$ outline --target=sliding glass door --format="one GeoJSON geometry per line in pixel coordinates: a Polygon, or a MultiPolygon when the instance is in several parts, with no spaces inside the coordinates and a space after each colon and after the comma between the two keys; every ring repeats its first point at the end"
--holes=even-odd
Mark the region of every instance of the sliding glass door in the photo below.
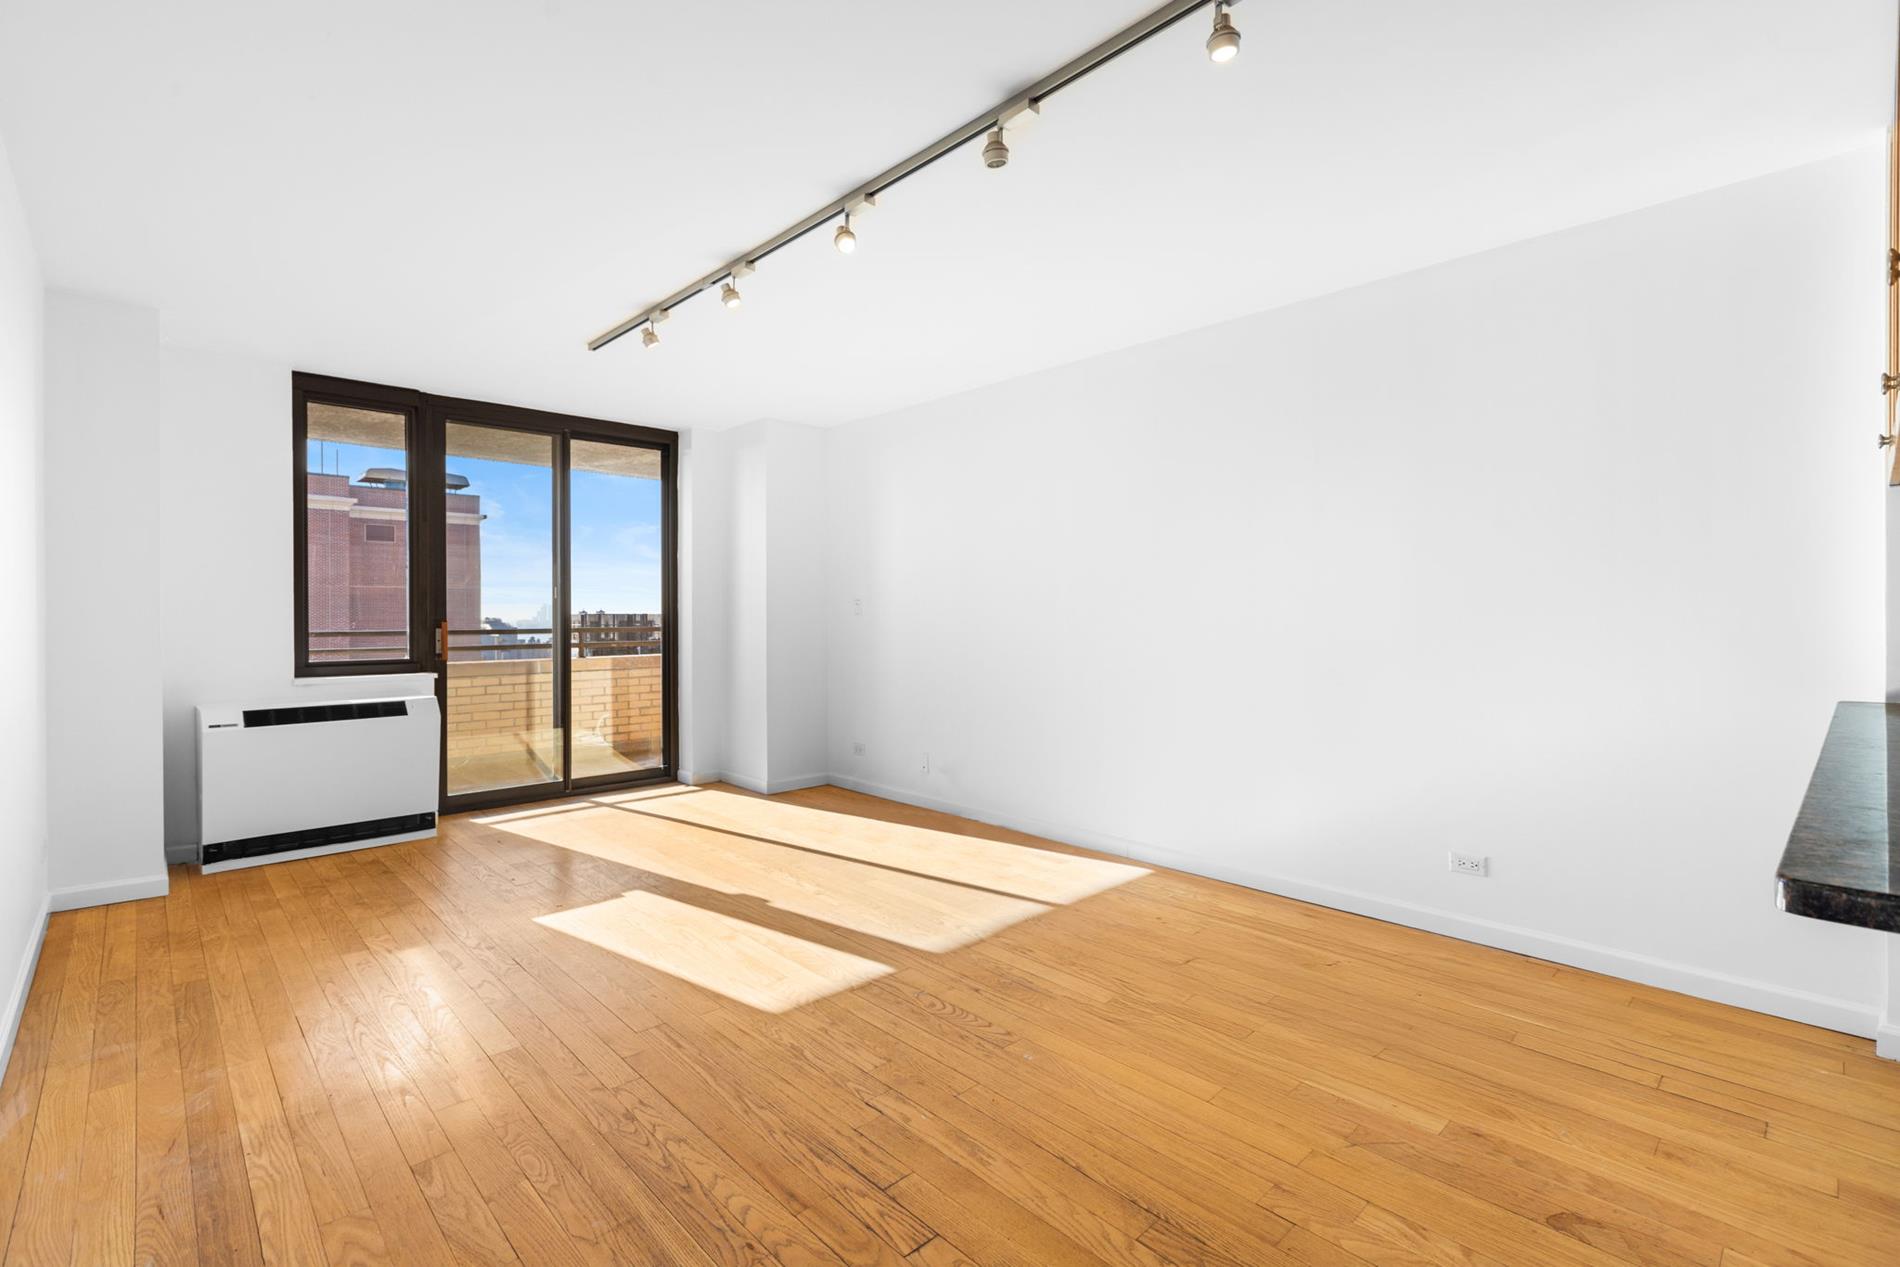
{"type": "Polygon", "coordinates": [[[566,501],[570,531],[568,654],[572,774],[576,783],[599,784],[666,766],[665,638],[669,622],[664,607],[664,477],[660,452],[649,448],[574,438],[568,452],[566,501]]]}
{"type": "Polygon", "coordinates": [[[433,673],[443,720],[441,797],[443,810],[467,809],[671,778],[675,769],[676,433],[428,394],[411,389],[299,373],[292,375],[294,673],[300,678],[433,673]]]}
{"type": "Polygon", "coordinates": [[[565,722],[557,706],[555,612],[559,602],[560,541],[554,527],[559,506],[555,477],[558,436],[452,420],[443,425],[444,489],[441,523],[443,593],[446,605],[437,637],[445,652],[440,670],[443,693],[445,794],[451,798],[507,791],[535,793],[561,790],[567,775],[565,722]]]}
{"type": "Polygon", "coordinates": [[[435,619],[434,667],[444,720],[443,802],[447,810],[483,807],[673,777],[674,468],[671,436],[646,439],[638,429],[469,402],[432,401],[425,414],[423,463],[430,472],[435,619]]]}

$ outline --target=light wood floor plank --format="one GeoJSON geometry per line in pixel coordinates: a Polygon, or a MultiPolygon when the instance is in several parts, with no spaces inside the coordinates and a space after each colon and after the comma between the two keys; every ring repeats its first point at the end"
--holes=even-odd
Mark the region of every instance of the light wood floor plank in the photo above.
{"type": "MultiPolygon", "coordinates": [[[[353,1170],[371,1214],[342,1216],[324,1224],[319,1233],[331,1259],[450,1265],[456,1258],[420,1189],[380,1094],[399,1071],[385,1067],[375,1081],[359,1059],[357,1018],[340,991],[333,993],[325,983],[336,979],[328,945],[301,898],[301,881],[315,876],[315,870],[300,863],[261,869],[258,874],[267,880],[277,905],[262,904],[258,912],[259,928],[298,1020],[353,1170]],[[322,979],[312,963],[315,959],[327,965],[322,979]]],[[[391,1096],[387,1101],[408,1125],[410,1101],[391,1096]]],[[[381,1052],[384,1048],[365,1040],[361,1049],[381,1052]]],[[[342,1172],[338,1167],[336,1183],[341,1192],[342,1172]]],[[[309,1174],[310,1158],[301,1160],[309,1174]]]]}
{"type": "Polygon", "coordinates": [[[106,907],[107,927],[94,1037],[84,1153],[79,1184],[80,1216],[77,1223],[73,1256],[75,1263],[118,1263],[132,1257],[136,1214],[137,1113],[136,1086],[138,1048],[136,907],[130,903],[106,907]]]}
{"type": "Polygon", "coordinates": [[[0,1259],[6,1253],[23,1182],[51,1048],[57,1009],[64,985],[75,926],[75,916],[62,915],[50,920],[16,1040],[0,1088],[0,1259]]]}
{"type": "Polygon", "coordinates": [[[146,1267],[191,1263],[197,1259],[193,1214],[193,1193],[177,1021],[165,902],[154,899],[137,903],[138,1052],[137,1056],[134,1263],[146,1267]]]}
{"type": "Polygon", "coordinates": [[[1862,1040],[829,788],[764,798],[717,786],[608,794],[444,819],[436,839],[207,877],[177,867],[169,898],[54,917],[0,1098],[0,1263],[438,1265],[772,1267],[1892,1267],[1900,1240],[1900,1072],[1862,1040]]]}
{"type": "Polygon", "coordinates": [[[183,868],[173,868],[171,893],[166,899],[176,1023],[193,1196],[194,1239],[200,1262],[244,1267],[262,1267],[258,1223],[252,1205],[213,992],[204,952],[194,888],[183,868]]]}
{"type": "Polygon", "coordinates": [[[95,908],[56,918],[73,921],[73,947],[52,1027],[47,1069],[41,1086],[33,1132],[5,1259],[8,1267],[70,1262],[76,1236],[78,1187],[83,1151],[107,921],[104,909],[95,908]]]}

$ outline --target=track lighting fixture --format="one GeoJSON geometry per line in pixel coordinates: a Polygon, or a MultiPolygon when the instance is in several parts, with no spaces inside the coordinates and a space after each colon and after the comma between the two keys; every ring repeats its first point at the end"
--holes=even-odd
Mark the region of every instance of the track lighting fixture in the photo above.
{"type": "Polygon", "coordinates": [[[756,271],[755,266],[748,262],[741,261],[734,264],[728,277],[721,290],[721,301],[728,310],[736,310],[742,305],[742,299],[738,286],[739,281],[750,276],[756,271]]]}
{"type": "Polygon", "coordinates": [[[1213,29],[1206,43],[1207,52],[1211,60],[1217,64],[1229,62],[1237,56],[1240,46],[1241,35],[1234,26],[1226,0],[1218,0],[1215,6],[1213,29]]]}
{"type": "Polygon", "coordinates": [[[982,151],[982,156],[986,167],[993,169],[1004,167],[1009,162],[1010,152],[1005,140],[1003,127],[999,126],[990,132],[988,140],[982,151]]]}
{"type": "Polygon", "coordinates": [[[856,226],[862,217],[877,206],[877,196],[870,194],[857,194],[844,200],[842,206],[844,217],[833,237],[833,244],[840,253],[849,254],[855,251],[857,244],[856,226]]]}
{"type": "Polygon", "coordinates": [[[726,308],[739,308],[741,282],[761,260],[805,238],[819,236],[827,224],[834,225],[832,244],[843,255],[856,251],[858,221],[888,191],[948,153],[982,142],[981,155],[987,169],[1002,168],[1010,162],[1012,145],[1034,123],[1048,100],[1153,38],[1212,8],[1214,24],[1205,44],[1209,58],[1218,65],[1236,58],[1241,38],[1230,13],[1239,0],[1161,0],[1154,9],[984,112],[969,120],[717,268],[588,340],[588,348],[594,351],[638,330],[646,347],[659,343],[655,325],[666,318],[670,308],[715,289],[726,308]]]}
{"type": "Polygon", "coordinates": [[[1030,98],[1024,97],[1011,102],[998,112],[981,153],[985,166],[991,170],[1006,166],[1011,158],[1010,139],[1029,129],[1040,115],[1040,103],[1030,98]]]}
{"type": "Polygon", "coordinates": [[[670,312],[663,308],[653,312],[647,317],[642,335],[642,343],[645,348],[650,349],[658,345],[660,339],[657,333],[657,325],[669,318],[670,312]]]}

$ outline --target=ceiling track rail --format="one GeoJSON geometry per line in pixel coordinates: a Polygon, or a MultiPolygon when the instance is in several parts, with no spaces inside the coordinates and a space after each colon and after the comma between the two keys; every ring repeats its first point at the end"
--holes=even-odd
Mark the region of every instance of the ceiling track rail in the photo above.
{"type": "Polygon", "coordinates": [[[651,322],[662,320],[672,309],[734,276],[736,269],[742,275],[768,256],[854,209],[871,204],[878,195],[1024,111],[1038,108],[1040,103],[1198,11],[1220,4],[1230,8],[1236,0],[1171,0],[1039,80],[944,135],[801,220],[733,258],[670,295],[588,340],[589,351],[600,349],[651,322]]]}

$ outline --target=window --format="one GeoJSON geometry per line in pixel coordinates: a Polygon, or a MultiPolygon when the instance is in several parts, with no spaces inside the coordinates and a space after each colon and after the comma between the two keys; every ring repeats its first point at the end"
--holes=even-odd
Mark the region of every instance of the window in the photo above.
{"type": "Polygon", "coordinates": [[[295,672],[301,677],[388,673],[430,673],[443,722],[442,792],[446,806],[464,808],[671,777],[675,766],[677,651],[677,433],[658,429],[301,374],[293,375],[295,672]]]}
{"type": "Polygon", "coordinates": [[[425,626],[411,562],[419,553],[409,499],[418,411],[414,394],[297,375],[294,382],[297,673],[302,676],[414,671],[422,667],[414,633],[425,626]]]}

